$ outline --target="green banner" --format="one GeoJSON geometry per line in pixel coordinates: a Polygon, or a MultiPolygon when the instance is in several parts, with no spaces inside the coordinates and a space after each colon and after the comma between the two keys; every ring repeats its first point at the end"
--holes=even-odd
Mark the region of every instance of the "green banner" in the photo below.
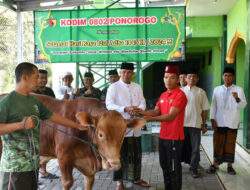
{"type": "Polygon", "coordinates": [[[72,10],[40,11],[35,11],[35,63],[84,62],[108,62],[141,61],[185,61],[185,7],[161,7],[159,8],[138,8],[91,10],[72,10]]]}

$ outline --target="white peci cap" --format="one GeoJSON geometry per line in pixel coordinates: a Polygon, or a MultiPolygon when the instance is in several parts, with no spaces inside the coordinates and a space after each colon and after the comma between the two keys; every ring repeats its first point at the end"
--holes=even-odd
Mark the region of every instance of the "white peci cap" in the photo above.
{"type": "Polygon", "coordinates": [[[69,75],[73,76],[71,72],[66,72],[62,74],[62,78],[63,78],[69,75]]]}

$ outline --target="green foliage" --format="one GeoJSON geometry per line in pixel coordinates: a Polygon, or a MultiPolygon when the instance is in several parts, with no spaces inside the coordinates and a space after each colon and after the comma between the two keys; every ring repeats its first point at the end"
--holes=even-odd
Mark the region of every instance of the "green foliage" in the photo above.
{"type": "MultiPolygon", "coordinates": [[[[13,90],[15,86],[15,78],[14,71],[17,64],[17,17],[16,13],[4,7],[0,7],[0,93],[7,93],[13,90]]],[[[23,12],[22,15],[22,61],[34,63],[34,29],[33,12],[23,12]]],[[[52,81],[51,75],[52,73],[51,64],[39,64],[37,68],[46,69],[48,72],[48,85],[51,85],[52,81]]]]}
{"type": "Polygon", "coordinates": [[[17,34],[16,24],[17,26],[16,17],[16,13],[3,7],[0,7],[0,34],[1,32],[0,39],[0,70],[1,74],[0,83],[1,86],[0,91],[2,93],[6,93],[11,91],[14,87],[15,82],[14,75],[14,70],[16,63],[16,59],[17,55],[16,51],[17,47],[17,39],[17,34]]]}

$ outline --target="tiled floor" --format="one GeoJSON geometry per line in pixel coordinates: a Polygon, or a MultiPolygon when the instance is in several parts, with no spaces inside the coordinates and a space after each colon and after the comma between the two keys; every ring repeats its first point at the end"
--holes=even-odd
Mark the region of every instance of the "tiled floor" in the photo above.
{"type": "MultiPolygon", "coordinates": [[[[246,190],[250,189],[250,155],[246,152],[237,144],[236,151],[234,167],[238,175],[232,176],[227,173],[227,164],[222,164],[216,175],[210,175],[205,172],[205,170],[200,170],[201,177],[197,179],[192,178],[189,173],[189,166],[183,163],[183,186],[182,190],[215,190],[219,189],[222,190],[223,188],[227,190],[246,190]],[[223,186],[220,185],[219,180],[223,181],[222,182],[223,186]]],[[[158,154],[157,152],[143,153],[143,159],[142,178],[151,183],[152,185],[151,190],[164,190],[163,178],[161,169],[159,165],[158,154]]],[[[213,159],[213,146],[212,142],[213,138],[213,131],[209,131],[205,136],[202,136],[202,141],[201,141],[204,151],[201,151],[201,160],[200,164],[202,165],[204,169],[208,169],[210,165],[209,159],[212,163],[213,159]],[[208,155],[209,161],[207,158],[208,155]]],[[[101,171],[96,174],[95,178],[96,178],[93,190],[110,190],[115,189],[116,184],[112,180],[112,172],[108,171],[101,171]]],[[[55,180],[40,180],[44,183],[40,187],[41,190],[61,190],[62,188],[60,179],[55,180]]],[[[75,181],[72,190],[82,190],[84,183],[82,174],[75,169],[73,173],[75,181]]],[[[59,167],[56,160],[52,160],[48,165],[48,170],[53,173],[55,173],[60,176],[59,167]]],[[[129,190],[136,189],[134,190],[145,189],[149,189],[136,186],[131,183],[127,182],[126,185],[126,189],[129,190]]],[[[148,130],[152,130],[151,126],[149,126],[148,130]]],[[[238,135],[241,135],[239,130],[238,135]]]]}
{"type": "MultiPolygon", "coordinates": [[[[152,187],[148,188],[144,188],[134,185],[128,181],[126,184],[126,190],[164,190],[164,185],[162,171],[159,165],[159,156],[157,152],[143,153],[142,170],[142,178],[147,181],[151,183],[152,187]]],[[[217,175],[210,175],[205,172],[205,170],[200,170],[201,177],[196,179],[192,178],[189,172],[189,166],[183,163],[183,186],[182,190],[221,190],[223,189],[220,184],[216,176],[217,175]]],[[[116,183],[112,181],[112,171],[101,171],[96,174],[95,178],[95,182],[93,190],[115,190],[116,183]]],[[[41,179],[42,185],[39,186],[41,190],[62,190],[61,182],[61,178],[54,180],[49,180],[41,179]]],[[[84,183],[82,174],[75,169],[73,172],[75,182],[71,190],[82,190],[84,183]]],[[[47,167],[48,171],[56,174],[60,176],[59,166],[58,165],[57,160],[51,160],[47,167]]],[[[210,164],[205,155],[204,152],[201,152],[201,160],[200,164],[205,168],[208,168],[210,164]]]]}
{"type": "MultiPolygon", "coordinates": [[[[244,151],[241,147],[237,145],[236,147],[235,162],[233,166],[237,173],[237,175],[229,175],[227,172],[227,164],[222,164],[219,169],[217,173],[218,177],[220,178],[224,185],[227,190],[246,190],[250,189],[250,155],[244,151]]],[[[209,131],[206,136],[202,136],[202,145],[210,160],[213,161],[213,146],[212,142],[213,138],[213,132],[209,131]]]]}

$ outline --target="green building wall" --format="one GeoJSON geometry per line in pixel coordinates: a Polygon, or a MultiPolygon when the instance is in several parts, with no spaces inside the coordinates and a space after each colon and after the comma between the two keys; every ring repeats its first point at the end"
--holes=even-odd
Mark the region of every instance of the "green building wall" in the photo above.
{"type": "MultiPolygon", "coordinates": [[[[246,38],[247,25],[246,27],[247,20],[246,3],[246,0],[240,0],[230,11],[227,16],[227,37],[228,35],[227,42],[227,49],[228,51],[231,42],[236,32],[237,31],[244,35],[245,40],[246,38]]],[[[236,78],[236,84],[244,89],[245,65],[245,41],[241,40],[238,46],[235,58],[236,78]]],[[[241,109],[240,121],[243,122],[244,111],[242,110],[241,109]]]]}
{"type": "Polygon", "coordinates": [[[186,20],[186,26],[190,28],[191,31],[192,29],[192,37],[195,38],[199,38],[206,37],[204,38],[211,37],[222,37],[222,27],[223,21],[222,16],[209,16],[205,17],[205,16],[203,17],[187,17],[186,20]]]}
{"type": "MultiPolygon", "coordinates": [[[[236,84],[244,89],[245,81],[244,83],[245,71],[245,44],[243,40],[239,43],[237,50],[236,57],[236,84]]],[[[240,115],[240,122],[243,122],[244,116],[244,110],[241,110],[240,115]]]]}
{"type": "Polygon", "coordinates": [[[247,21],[246,4],[246,0],[240,0],[230,11],[227,16],[227,37],[228,35],[227,42],[227,50],[228,50],[230,43],[236,31],[236,29],[246,37],[247,26],[246,25],[247,21]]]}
{"type": "Polygon", "coordinates": [[[203,68],[200,69],[200,74],[206,77],[202,78],[205,80],[208,76],[214,75],[213,84],[213,88],[221,84],[221,39],[223,35],[223,16],[207,16],[203,17],[186,17],[186,24],[192,31],[192,39],[187,39],[187,43],[186,47],[187,51],[187,54],[194,54],[203,53],[205,56],[205,64],[203,68]],[[212,60],[211,64],[209,64],[209,51],[212,51],[212,60]]]}

